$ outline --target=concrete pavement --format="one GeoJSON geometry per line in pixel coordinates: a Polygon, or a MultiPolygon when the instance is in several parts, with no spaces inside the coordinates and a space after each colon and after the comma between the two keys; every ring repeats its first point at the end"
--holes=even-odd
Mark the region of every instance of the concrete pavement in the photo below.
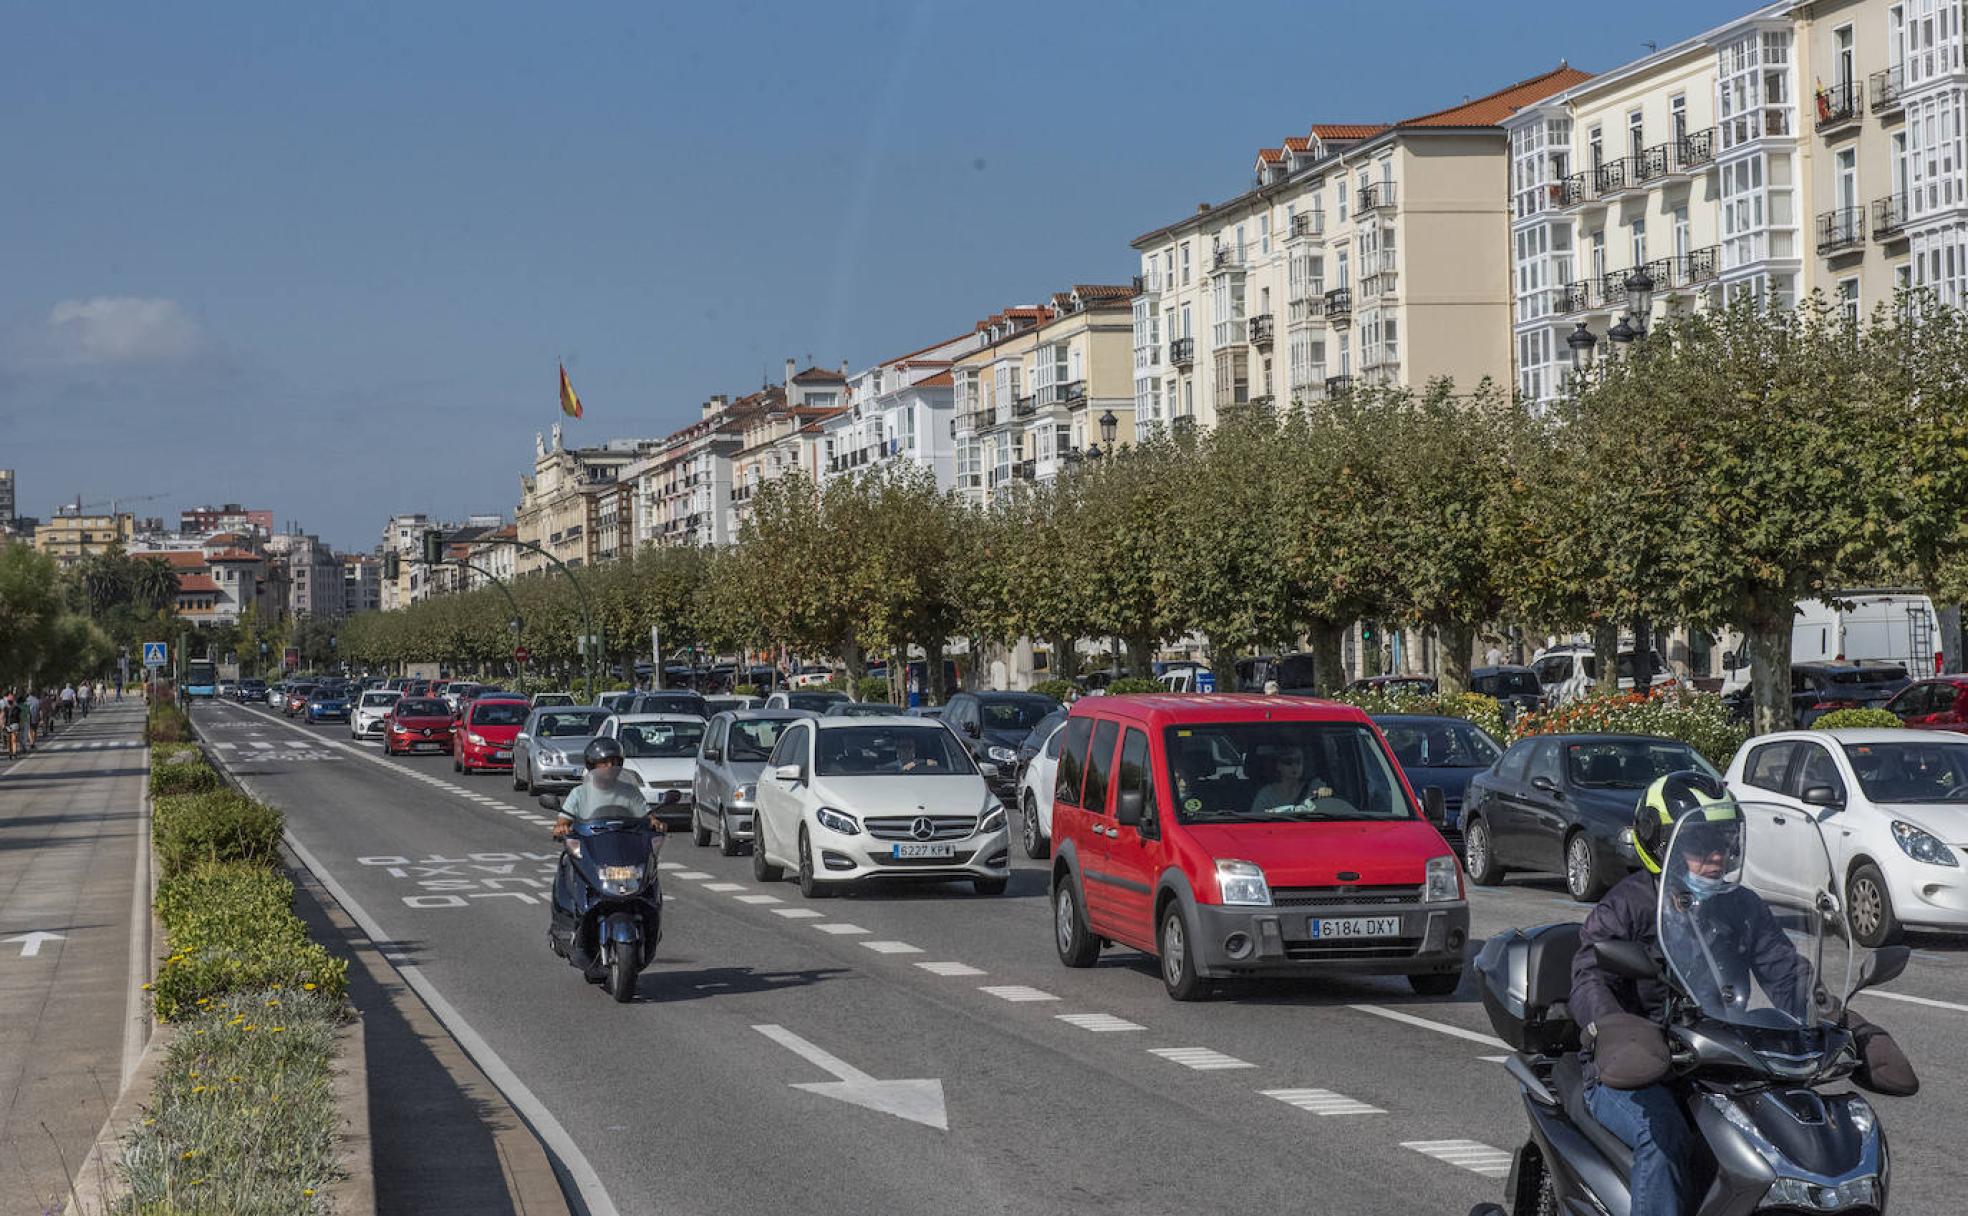
{"type": "MultiPolygon", "coordinates": [[[[1020,859],[1011,893],[995,900],[936,885],[808,904],[791,884],[757,885],[747,858],[723,859],[678,837],[664,855],[671,912],[659,958],[631,1006],[617,1007],[545,948],[545,894],[554,855],[544,814],[500,776],[456,777],[444,756],[388,760],[338,727],[309,730],[260,711],[225,707],[203,718],[220,757],[287,813],[293,837],[390,944],[385,953],[467,1031],[479,1063],[514,1093],[593,1212],[916,1212],[949,1205],[982,1212],[1189,1212],[1260,1205],[1330,1213],[1453,1212],[1497,1196],[1523,1117],[1470,981],[1450,1000],[1415,999],[1399,979],[1290,984],[1198,1006],[1169,1002],[1146,959],[1117,950],[1088,972],[1063,969],[1051,950],[1042,867],[1020,859]]],[[[1968,956],[1958,942],[1934,938],[1891,993],[1861,998],[1869,1016],[1894,1028],[1928,1081],[1920,1099],[1879,1102],[1895,1147],[1896,1211],[1946,1211],[1959,1170],[1953,1131],[1968,1115],[1954,1043],[1968,1023],[1968,956]]],[[[1476,933],[1582,916],[1554,882],[1520,882],[1474,893],[1476,933]]]]}
{"type": "Polygon", "coordinates": [[[148,946],[147,850],[142,797],[146,768],[140,699],[108,705],[64,728],[35,753],[0,767],[0,1213],[44,1213],[60,1202],[117,1096],[148,1024],[140,993],[148,946]]]}

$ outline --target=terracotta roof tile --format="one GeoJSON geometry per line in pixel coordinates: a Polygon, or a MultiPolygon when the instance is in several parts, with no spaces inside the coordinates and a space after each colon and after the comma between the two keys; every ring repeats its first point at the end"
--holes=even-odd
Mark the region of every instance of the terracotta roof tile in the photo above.
{"type": "Polygon", "coordinates": [[[195,573],[191,574],[179,574],[178,581],[180,593],[195,592],[218,592],[221,588],[209,575],[195,573]]]}
{"type": "Polygon", "coordinates": [[[1296,137],[1286,137],[1284,144],[1286,151],[1293,153],[1301,153],[1310,150],[1311,137],[1296,137]]]}
{"type": "Polygon", "coordinates": [[[247,551],[235,549],[227,549],[209,554],[207,558],[208,562],[219,563],[258,562],[263,560],[260,556],[247,551]]]}
{"type": "Polygon", "coordinates": [[[1311,135],[1323,141],[1348,141],[1368,138],[1387,129],[1387,124],[1363,124],[1330,123],[1326,124],[1314,124],[1311,128],[1311,135]]]}
{"type": "Polygon", "coordinates": [[[1505,87],[1485,96],[1445,109],[1404,120],[1396,125],[1405,128],[1495,126],[1521,108],[1591,78],[1592,74],[1562,64],[1555,69],[1505,87]]]}
{"type": "Polygon", "coordinates": [[[931,376],[917,382],[914,387],[950,387],[954,385],[953,375],[949,370],[931,376]]]}
{"type": "Polygon", "coordinates": [[[829,370],[816,367],[811,367],[794,375],[792,379],[794,383],[837,382],[844,382],[846,377],[836,370],[829,370]]]}
{"type": "Polygon", "coordinates": [[[194,551],[140,552],[131,556],[154,560],[162,560],[169,566],[176,570],[202,570],[208,565],[207,560],[202,552],[194,551]]]}
{"type": "Polygon", "coordinates": [[[1131,299],[1136,293],[1134,288],[1130,285],[1096,284],[1076,284],[1073,289],[1084,300],[1131,299]]]}
{"type": "Polygon", "coordinates": [[[1258,160],[1262,163],[1280,163],[1284,160],[1285,152],[1283,148],[1261,148],[1258,152],[1258,160]]]}

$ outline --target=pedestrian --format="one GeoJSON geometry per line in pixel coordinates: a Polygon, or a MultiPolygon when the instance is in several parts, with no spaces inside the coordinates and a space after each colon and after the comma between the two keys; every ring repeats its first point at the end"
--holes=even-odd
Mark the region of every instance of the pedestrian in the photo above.
{"type": "Polygon", "coordinates": [[[23,736],[26,747],[32,752],[38,745],[37,735],[41,724],[42,701],[30,687],[25,700],[24,709],[24,725],[23,736]]]}
{"type": "Polygon", "coordinates": [[[80,683],[76,691],[76,699],[82,716],[85,720],[89,714],[93,697],[93,689],[90,681],[85,680],[80,683]]]}
{"type": "Polygon", "coordinates": [[[64,685],[59,694],[62,718],[65,723],[73,721],[78,695],[72,682],[64,685]]]}
{"type": "Polygon", "coordinates": [[[120,669],[115,678],[115,691],[117,701],[122,702],[124,695],[124,678],[120,669]]]}
{"type": "Polygon", "coordinates": [[[21,719],[22,709],[18,695],[15,691],[10,690],[0,704],[0,726],[4,726],[9,759],[17,758],[20,754],[21,740],[21,719]]]}
{"type": "Polygon", "coordinates": [[[1486,653],[1485,660],[1485,665],[1491,667],[1497,667],[1502,665],[1504,656],[1503,652],[1497,645],[1492,644],[1486,653]]]}

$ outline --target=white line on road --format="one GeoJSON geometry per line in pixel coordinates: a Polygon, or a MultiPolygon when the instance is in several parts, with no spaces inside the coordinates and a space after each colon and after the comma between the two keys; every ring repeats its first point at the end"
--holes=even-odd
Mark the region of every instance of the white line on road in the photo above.
{"type": "Polygon", "coordinates": [[[1314,1088],[1259,1090],[1263,1096],[1270,1097],[1321,1116],[1384,1114],[1382,1109],[1328,1090],[1314,1088]]]}
{"type": "Polygon", "coordinates": [[[666,872],[674,872],[686,869],[682,863],[670,862],[659,862],[658,867],[659,871],[666,872]]]}
{"type": "Polygon", "coordinates": [[[950,961],[941,962],[918,962],[916,966],[937,976],[954,977],[980,976],[987,974],[984,970],[959,962],[950,961]]]}
{"type": "Polygon", "coordinates": [[[1496,1048],[1510,1050],[1510,1045],[1493,1036],[1374,1005],[1356,1004],[1348,1006],[1355,1010],[1404,1024],[1496,1048]]]}
{"type": "Polygon", "coordinates": [[[900,941],[864,941],[859,943],[862,947],[879,954],[889,955],[896,954],[916,954],[924,952],[920,948],[900,941]]]}
{"type": "Polygon", "coordinates": [[[1142,1031],[1145,1027],[1110,1014],[1102,1013],[1056,1014],[1058,1020],[1092,1032],[1105,1033],[1142,1031]]]}
{"type": "Polygon", "coordinates": [[[815,919],[822,918],[824,914],[814,909],[799,907],[773,909],[776,915],[789,919],[815,919]]]}
{"type": "Polygon", "coordinates": [[[755,905],[762,905],[777,904],[782,902],[779,897],[773,895],[761,893],[739,895],[735,897],[738,902],[755,905]]]}
{"type": "Polygon", "coordinates": [[[1472,1140],[1431,1141],[1403,1142],[1402,1147],[1488,1177],[1504,1177],[1510,1172],[1513,1154],[1472,1140]]]}
{"type": "Polygon", "coordinates": [[[1968,1005],[1879,990],[1870,990],[1864,995],[1907,1003],[1960,1012],[1968,1012],[1968,1005]]]}
{"type": "Polygon", "coordinates": [[[250,741],[250,747],[263,750],[273,750],[274,744],[270,742],[260,741],[250,741]]]}
{"type": "Polygon", "coordinates": [[[860,926],[848,923],[832,922],[813,926],[820,931],[832,935],[853,935],[866,934],[868,930],[860,926]]]}
{"type": "Polygon", "coordinates": [[[1014,1003],[1044,1002],[1059,1000],[1057,996],[1032,987],[1019,985],[980,987],[980,991],[1006,1001],[1014,1003]]]}
{"type": "Polygon", "coordinates": [[[746,889],[744,884],[725,882],[714,882],[704,884],[703,889],[710,892],[723,893],[742,891],[746,889]]]}
{"type": "MultiPolygon", "coordinates": [[[[141,986],[145,983],[150,959],[151,900],[149,888],[151,844],[150,802],[146,792],[140,798],[139,817],[134,868],[126,993],[126,1007],[120,1071],[122,1088],[128,1087],[148,1041],[150,1020],[141,986]]],[[[148,786],[150,761],[148,751],[144,757],[146,791],[148,786]]]]}
{"type": "Polygon", "coordinates": [[[1208,1048],[1198,1047],[1151,1048],[1149,1053],[1195,1070],[1207,1071],[1252,1068],[1256,1065],[1208,1048]]]}
{"type": "Polygon", "coordinates": [[[699,871],[679,871],[674,876],[680,879],[695,881],[704,881],[712,879],[715,875],[699,871]]]}
{"type": "Polygon", "coordinates": [[[215,749],[225,751],[235,750],[238,746],[238,744],[228,741],[211,744],[215,749]]]}
{"type": "Polygon", "coordinates": [[[882,1081],[850,1065],[845,1061],[780,1026],[765,1023],[752,1028],[836,1078],[832,1083],[795,1083],[791,1087],[948,1131],[947,1113],[940,1080],[928,1079],[882,1081]]]}

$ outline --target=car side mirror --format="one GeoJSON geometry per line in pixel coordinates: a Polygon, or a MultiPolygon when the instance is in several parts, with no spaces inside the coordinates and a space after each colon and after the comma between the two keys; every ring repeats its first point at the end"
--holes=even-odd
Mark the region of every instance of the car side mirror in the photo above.
{"type": "Polygon", "coordinates": [[[1447,827],[1446,797],[1443,790],[1438,787],[1429,787],[1423,790],[1422,801],[1425,818],[1439,830],[1447,827]]]}
{"type": "Polygon", "coordinates": [[[538,802],[541,807],[549,811],[558,812],[562,809],[562,798],[557,795],[548,793],[539,795],[538,802]]]}
{"type": "Polygon", "coordinates": [[[703,754],[704,759],[712,761],[720,761],[723,757],[723,752],[721,748],[711,747],[713,748],[706,748],[703,754]]]}
{"type": "Polygon", "coordinates": [[[963,728],[965,734],[974,739],[980,737],[980,724],[974,721],[964,723],[963,728]]]}
{"type": "Polygon", "coordinates": [[[1904,945],[1878,947],[1862,963],[1853,989],[1853,993],[1890,982],[1901,975],[1909,963],[1911,956],[1911,948],[1904,945]]]}
{"type": "Polygon", "coordinates": [[[773,775],[777,780],[791,784],[799,784],[803,782],[804,778],[802,767],[797,764],[783,764],[773,769],[773,775]]]}
{"type": "Polygon", "coordinates": [[[1828,785],[1815,785],[1804,789],[1800,800],[1808,806],[1818,807],[1833,811],[1842,810],[1845,802],[1835,787],[1828,785]]]}
{"type": "Polygon", "coordinates": [[[1531,783],[1532,788],[1555,796],[1561,793],[1557,783],[1548,776],[1540,775],[1532,778],[1531,783]]]}
{"type": "Polygon", "coordinates": [[[1144,818],[1145,802],[1143,791],[1139,789],[1124,789],[1119,792],[1116,802],[1115,816],[1117,823],[1124,825],[1138,826],[1144,818]]]}
{"type": "Polygon", "coordinates": [[[1636,980],[1652,980],[1660,976],[1660,968],[1645,945],[1635,941],[1621,940],[1594,942],[1595,959],[1600,966],[1618,976],[1636,980]]]}
{"type": "Polygon", "coordinates": [[[1745,664],[1739,653],[1735,652],[1724,653],[1721,664],[1723,671],[1733,671],[1741,669],[1745,664]]]}
{"type": "Polygon", "coordinates": [[[993,779],[998,777],[1000,773],[999,766],[992,762],[980,762],[978,766],[980,775],[986,779],[993,779]]]}

